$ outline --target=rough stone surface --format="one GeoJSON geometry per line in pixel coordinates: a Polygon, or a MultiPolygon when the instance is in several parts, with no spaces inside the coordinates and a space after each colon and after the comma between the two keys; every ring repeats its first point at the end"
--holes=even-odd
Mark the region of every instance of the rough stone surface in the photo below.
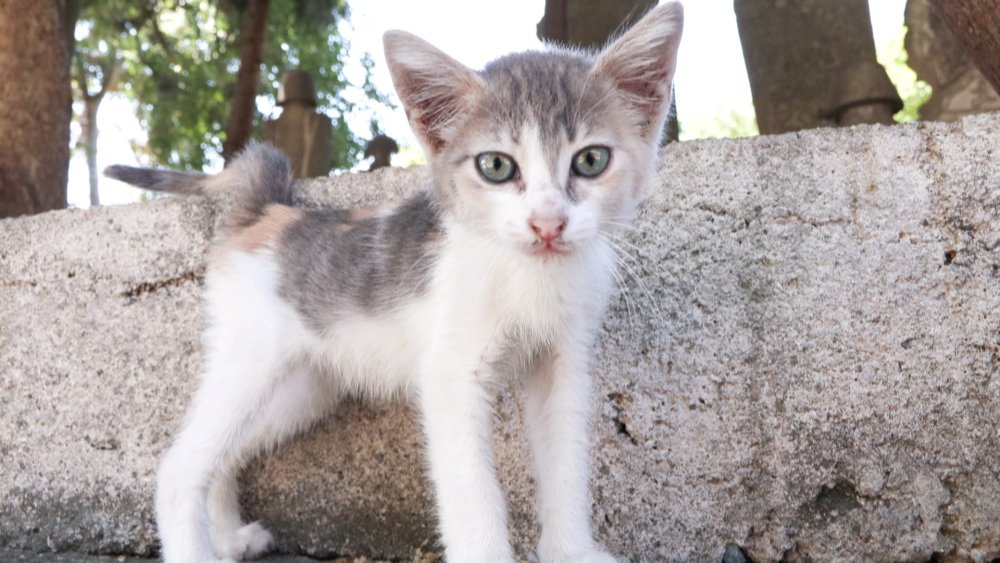
{"type": "MultiPolygon", "coordinates": [[[[594,521],[599,539],[612,551],[637,561],[716,560],[743,555],[752,560],[988,561],[1000,551],[1000,115],[986,115],[946,124],[820,130],[775,137],[675,144],[666,147],[656,189],[632,232],[621,241],[623,276],[595,354],[594,521]]],[[[55,212],[0,224],[0,546],[23,551],[153,555],[157,551],[150,509],[156,460],[180,422],[201,365],[199,293],[215,207],[198,200],[162,200],[134,206],[55,212]]],[[[404,406],[355,404],[301,439],[254,463],[245,477],[247,513],[273,529],[283,553],[325,557],[349,555],[408,559],[435,546],[434,525],[414,412],[404,406]]],[[[528,555],[536,535],[516,393],[500,398],[497,447],[503,483],[511,492],[512,523],[519,551],[528,555]]],[[[423,180],[424,171],[390,171],[305,183],[307,203],[359,204],[400,195],[423,180]]]]}
{"type": "MultiPolygon", "coordinates": [[[[80,553],[60,553],[56,552],[42,553],[9,550],[0,548],[0,561],[7,563],[151,563],[159,559],[119,555],[92,555],[80,553]]],[[[291,555],[271,554],[260,560],[269,563],[314,563],[322,560],[303,556],[291,555]]],[[[383,563],[380,561],[363,558],[339,558],[326,560],[335,563],[383,563]]],[[[434,563],[440,559],[429,556],[429,558],[417,560],[417,563],[434,563]]]]}

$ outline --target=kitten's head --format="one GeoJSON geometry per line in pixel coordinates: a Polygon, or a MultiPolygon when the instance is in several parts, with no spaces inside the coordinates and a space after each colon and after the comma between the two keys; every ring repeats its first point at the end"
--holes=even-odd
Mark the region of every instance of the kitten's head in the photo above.
{"type": "Polygon", "coordinates": [[[630,220],[654,171],[656,153],[671,99],[671,85],[683,20],[681,4],[672,1],[654,9],[595,58],[559,49],[510,55],[492,62],[481,73],[471,70],[419,38],[404,32],[389,32],[384,36],[386,55],[394,83],[412,127],[427,154],[444,208],[467,230],[523,252],[549,258],[572,253],[619,229],[630,220]]]}

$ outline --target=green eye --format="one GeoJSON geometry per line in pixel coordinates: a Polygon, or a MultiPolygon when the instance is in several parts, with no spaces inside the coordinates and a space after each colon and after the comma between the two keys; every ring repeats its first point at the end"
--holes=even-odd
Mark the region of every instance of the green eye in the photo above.
{"type": "Polygon", "coordinates": [[[502,153],[496,152],[487,152],[479,154],[476,160],[479,172],[486,180],[496,183],[501,183],[513,179],[517,173],[517,166],[514,160],[510,157],[502,153]]]}
{"type": "Polygon", "coordinates": [[[610,161],[611,154],[609,147],[599,146],[591,146],[581,150],[575,154],[572,160],[572,168],[573,172],[582,177],[596,177],[605,171],[610,161]]]}

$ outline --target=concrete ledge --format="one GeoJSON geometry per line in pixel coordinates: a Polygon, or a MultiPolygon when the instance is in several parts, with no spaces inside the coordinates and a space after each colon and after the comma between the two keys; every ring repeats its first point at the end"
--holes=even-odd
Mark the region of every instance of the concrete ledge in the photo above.
{"type": "MultiPolygon", "coordinates": [[[[596,359],[594,521],[600,538],[612,551],[635,560],[719,560],[730,543],[755,560],[929,560],[987,560],[1000,555],[1000,118],[990,114],[955,123],[825,130],[745,140],[684,143],[666,148],[656,190],[624,247],[623,281],[598,347],[596,359]]],[[[178,425],[201,364],[199,291],[215,210],[201,201],[163,200],[134,206],[58,212],[0,223],[0,547],[39,552],[156,553],[151,502],[156,460],[178,425]]],[[[408,558],[434,547],[433,519],[413,412],[398,405],[351,405],[302,439],[255,463],[247,474],[246,511],[273,530],[284,553],[408,558]]],[[[516,399],[506,395],[500,402],[497,447],[519,549],[527,555],[536,536],[516,399]]],[[[356,204],[399,195],[424,180],[420,170],[349,176],[307,183],[306,203],[356,204]]]]}

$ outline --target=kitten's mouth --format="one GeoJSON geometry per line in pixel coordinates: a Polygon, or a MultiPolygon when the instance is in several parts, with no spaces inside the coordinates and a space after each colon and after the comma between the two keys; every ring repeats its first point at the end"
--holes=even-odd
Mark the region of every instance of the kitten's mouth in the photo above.
{"type": "Polygon", "coordinates": [[[564,242],[556,240],[557,241],[535,241],[530,248],[530,253],[543,259],[552,259],[569,254],[570,250],[570,245],[564,242]]]}

